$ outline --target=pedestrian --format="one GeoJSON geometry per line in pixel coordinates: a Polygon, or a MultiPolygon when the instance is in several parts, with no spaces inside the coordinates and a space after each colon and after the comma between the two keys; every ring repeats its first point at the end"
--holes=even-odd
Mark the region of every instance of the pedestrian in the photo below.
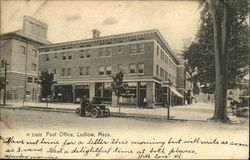
{"type": "Polygon", "coordinates": [[[147,99],[148,98],[144,97],[143,102],[143,108],[147,108],[147,99]]]}
{"type": "Polygon", "coordinates": [[[85,115],[87,104],[88,106],[89,101],[87,97],[85,95],[81,100],[81,105],[80,116],[85,117],[86,113],[85,115]]]}

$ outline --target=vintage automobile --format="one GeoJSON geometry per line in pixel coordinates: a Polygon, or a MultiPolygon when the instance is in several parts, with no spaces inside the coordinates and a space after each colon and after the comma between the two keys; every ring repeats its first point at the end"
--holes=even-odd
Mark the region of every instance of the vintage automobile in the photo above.
{"type": "MultiPolygon", "coordinates": [[[[85,108],[85,114],[90,114],[93,118],[97,118],[99,116],[104,115],[102,116],[106,117],[110,116],[110,111],[107,107],[106,109],[106,105],[101,104],[101,103],[98,99],[97,97],[93,97],[92,101],[86,104],[88,105],[85,108]]],[[[81,108],[82,107],[77,107],[79,108],[76,108],[75,112],[76,114],[80,114],[81,108]]]]}

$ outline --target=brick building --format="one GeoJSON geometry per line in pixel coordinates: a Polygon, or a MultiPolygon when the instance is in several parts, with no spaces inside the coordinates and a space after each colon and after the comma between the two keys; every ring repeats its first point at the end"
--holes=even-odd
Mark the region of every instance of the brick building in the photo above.
{"type": "MultiPolygon", "coordinates": [[[[0,36],[1,50],[1,54],[0,58],[2,62],[2,60],[6,60],[9,65],[7,67],[7,97],[6,95],[7,100],[22,100],[24,99],[28,101],[37,101],[39,94],[40,90],[38,84],[36,83],[38,76],[38,54],[36,48],[41,45],[48,44],[47,37],[47,24],[46,24],[31,17],[24,16],[23,21],[23,29],[18,31],[2,34],[0,36]]],[[[1,66],[0,71],[0,77],[4,77],[4,66],[1,66]]],[[[3,91],[0,97],[3,98],[3,91]]]]}
{"type": "Polygon", "coordinates": [[[162,104],[161,83],[169,78],[173,84],[171,87],[171,97],[172,104],[179,104],[183,103],[183,97],[185,90],[184,65],[181,66],[176,56],[158,30],[151,30],[129,33],[107,36],[100,37],[100,32],[97,30],[93,30],[93,38],[83,40],[52,44],[38,47],[39,55],[39,71],[46,70],[52,71],[56,74],[54,78],[57,82],[54,87],[54,97],[55,101],[64,102],[73,102],[79,97],[85,95],[91,98],[95,96],[103,97],[104,101],[116,105],[116,98],[112,92],[111,86],[112,78],[109,76],[115,74],[121,70],[125,70],[124,81],[129,85],[129,93],[121,98],[122,104],[130,104],[140,106],[144,97],[146,97],[148,102],[148,106],[152,107],[156,104],[162,104]]]}

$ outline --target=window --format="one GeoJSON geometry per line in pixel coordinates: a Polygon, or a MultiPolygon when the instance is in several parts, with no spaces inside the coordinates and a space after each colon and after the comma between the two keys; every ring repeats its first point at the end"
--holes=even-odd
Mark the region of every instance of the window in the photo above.
{"type": "Polygon", "coordinates": [[[39,82],[38,78],[34,78],[34,83],[38,83],[39,82]]]}
{"type": "Polygon", "coordinates": [[[80,67],[80,70],[79,75],[83,75],[83,67],[80,67]]]}
{"type": "Polygon", "coordinates": [[[36,72],[37,68],[37,65],[34,63],[32,63],[32,71],[36,72]]]}
{"type": "Polygon", "coordinates": [[[65,76],[65,68],[62,68],[61,76],[65,76]]]}
{"type": "Polygon", "coordinates": [[[111,72],[112,68],[110,64],[109,66],[108,64],[106,74],[108,75],[112,75],[111,74],[112,70],[111,72]]]}
{"type": "Polygon", "coordinates": [[[104,66],[99,66],[99,75],[104,75],[104,66]]]}
{"type": "Polygon", "coordinates": [[[121,64],[118,65],[118,70],[121,71],[123,71],[125,69],[123,65],[121,64]]]}
{"type": "Polygon", "coordinates": [[[54,54],[54,59],[57,59],[57,53],[54,54]]]}
{"type": "Polygon", "coordinates": [[[34,49],[32,49],[32,51],[33,57],[37,58],[37,51],[34,49]]]}
{"type": "Polygon", "coordinates": [[[71,76],[71,68],[68,68],[68,76],[71,76]]]}
{"type": "Polygon", "coordinates": [[[144,44],[139,44],[139,53],[144,53],[144,44]]]}
{"type": "Polygon", "coordinates": [[[100,48],[100,50],[98,51],[100,51],[99,55],[100,57],[105,56],[105,48],[100,48]]]}
{"type": "Polygon", "coordinates": [[[80,58],[84,58],[84,50],[81,50],[80,54],[80,58]]]}
{"type": "Polygon", "coordinates": [[[168,64],[169,60],[168,56],[166,54],[165,56],[165,63],[168,64]]]}
{"type": "Polygon", "coordinates": [[[165,71],[165,79],[169,78],[168,77],[168,73],[169,72],[165,71]]]}
{"type": "Polygon", "coordinates": [[[136,45],[132,44],[134,45],[129,46],[131,47],[131,54],[135,54],[136,52],[136,45]]]}
{"type": "Polygon", "coordinates": [[[31,95],[31,91],[26,91],[26,96],[30,96],[31,95]]]}
{"type": "Polygon", "coordinates": [[[164,60],[164,53],[162,49],[161,52],[161,59],[164,60]]]}
{"type": "Polygon", "coordinates": [[[63,55],[62,60],[66,60],[66,54],[64,52],[63,55]]]}
{"type": "Polygon", "coordinates": [[[31,77],[27,77],[27,81],[28,83],[32,83],[33,82],[33,78],[31,77]]]}
{"type": "Polygon", "coordinates": [[[90,67],[88,65],[86,68],[86,75],[91,75],[89,73],[90,67]]]}
{"type": "Polygon", "coordinates": [[[118,46],[118,54],[122,54],[123,52],[123,46],[118,46]]]}
{"type": "Polygon", "coordinates": [[[156,75],[159,75],[159,65],[156,65],[156,75]]]}
{"type": "Polygon", "coordinates": [[[107,56],[112,56],[112,49],[113,48],[109,47],[107,49],[107,56]]]}
{"type": "Polygon", "coordinates": [[[160,67],[160,76],[163,77],[164,77],[164,72],[163,68],[160,67]]]}
{"type": "Polygon", "coordinates": [[[159,46],[157,44],[157,57],[159,54],[159,46]]]}
{"type": "Polygon", "coordinates": [[[90,50],[87,50],[86,54],[86,58],[90,58],[91,57],[90,52],[90,50]]]}
{"type": "Polygon", "coordinates": [[[69,52],[68,59],[72,59],[72,54],[70,53],[69,52]]]}
{"type": "Polygon", "coordinates": [[[47,54],[46,57],[46,61],[49,61],[49,54],[47,54]]]}
{"type": "Polygon", "coordinates": [[[131,64],[129,65],[130,73],[135,73],[136,69],[136,65],[135,64],[131,64]]]}
{"type": "Polygon", "coordinates": [[[25,51],[25,47],[24,46],[20,46],[20,54],[25,55],[26,54],[25,51]]]}
{"type": "Polygon", "coordinates": [[[142,63],[141,62],[138,66],[138,72],[140,73],[144,73],[144,64],[142,63]]]}

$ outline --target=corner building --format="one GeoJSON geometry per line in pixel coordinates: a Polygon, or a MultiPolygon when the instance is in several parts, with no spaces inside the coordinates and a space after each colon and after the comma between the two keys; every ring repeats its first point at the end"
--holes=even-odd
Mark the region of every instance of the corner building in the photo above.
{"type": "MultiPolygon", "coordinates": [[[[40,88],[37,82],[38,78],[38,58],[37,47],[43,45],[51,43],[47,39],[47,24],[38,20],[28,16],[23,16],[23,26],[22,30],[14,31],[9,33],[5,33],[0,35],[0,41],[1,45],[0,54],[0,61],[7,61],[7,78],[6,95],[7,101],[38,101],[40,93],[40,88]]],[[[0,66],[0,77],[5,77],[5,70],[4,66],[0,66]]],[[[0,97],[1,101],[3,98],[3,89],[0,97]]]]}
{"type": "Polygon", "coordinates": [[[112,79],[109,75],[114,75],[121,70],[125,70],[124,82],[128,83],[129,91],[128,95],[123,95],[120,101],[124,105],[141,106],[144,97],[146,97],[148,102],[148,106],[154,108],[156,104],[161,104],[163,99],[161,88],[161,83],[169,78],[173,84],[171,88],[171,104],[174,105],[183,103],[184,86],[178,87],[177,83],[178,79],[178,75],[183,77],[184,65],[179,65],[179,61],[171,49],[158,30],[151,30],[129,33],[107,36],[100,37],[100,32],[93,29],[93,38],[89,39],[55,44],[42,46],[38,48],[39,52],[39,71],[46,70],[53,71],[55,75],[54,79],[58,82],[54,86],[54,100],[60,102],[74,102],[76,99],[85,95],[91,98],[95,96],[103,98],[104,102],[109,103],[115,106],[117,97],[112,93],[111,83],[112,79]]]}

